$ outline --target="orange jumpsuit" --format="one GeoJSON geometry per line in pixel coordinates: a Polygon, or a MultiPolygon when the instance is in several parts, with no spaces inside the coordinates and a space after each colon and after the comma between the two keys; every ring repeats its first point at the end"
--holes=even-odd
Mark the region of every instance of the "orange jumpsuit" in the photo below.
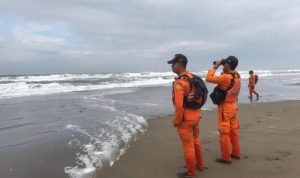
{"type": "Polygon", "coordinates": [[[255,75],[251,75],[249,78],[249,85],[248,83],[249,90],[249,94],[251,95],[249,95],[252,99],[253,94],[252,96],[253,92],[255,95],[259,95],[258,94],[255,90],[255,85],[256,85],[255,81],[256,79],[255,75]]]}
{"type": "MultiPolygon", "coordinates": [[[[222,157],[222,159],[226,161],[230,161],[231,159],[231,154],[236,157],[240,157],[240,149],[239,136],[238,129],[239,131],[239,126],[237,101],[233,101],[229,102],[225,101],[218,106],[218,125],[220,136],[219,140],[221,149],[222,157]]],[[[216,69],[212,68],[214,69],[209,70],[205,81],[217,84],[218,84],[218,87],[223,90],[226,90],[230,85],[232,78],[232,74],[230,73],[226,73],[219,76],[215,76],[216,69]]]]}
{"type": "MultiPolygon", "coordinates": [[[[191,176],[196,176],[196,169],[204,169],[204,164],[202,150],[201,142],[199,138],[199,126],[201,115],[201,109],[192,109],[184,108],[183,104],[184,102],[184,96],[186,96],[190,90],[190,83],[186,80],[176,79],[173,84],[173,101],[175,109],[175,113],[173,123],[177,127],[177,131],[179,135],[182,142],[184,152],[184,156],[186,164],[187,174],[191,176]]],[[[185,75],[192,77],[189,72],[185,71],[178,77],[185,75]]]]}

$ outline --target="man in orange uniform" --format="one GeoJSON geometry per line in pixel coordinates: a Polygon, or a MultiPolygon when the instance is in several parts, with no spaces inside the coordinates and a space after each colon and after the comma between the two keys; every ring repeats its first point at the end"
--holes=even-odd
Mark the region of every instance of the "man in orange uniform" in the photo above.
{"type": "Polygon", "coordinates": [[[172,64],[172,71],[178,75],[173,84],[173,101],[175,109],[175,113],[174,117],[173,124],[176,128],[182,142],[184,152],[184,156],[186,165],[186,172],[177,174],[178,177],[188,178],[193,177],[197,175],[197,169],[202,172],[204,169],[204,164],[202,152],[202,148],[201,143],[199,137],[199,124],[201,116],[201,109],[190,109],[184,107],[184,98],[189,92],[191,90],[189,82],[184,78],[187,76],[192,78],[192,74],[186,71],[187,59],[184,55],[180,54],[176,54],[172,60],[168,61],[168,64],[172,64]]]}
{"type": "Polygon", "coordinates": [[[238,60],[235,56],[230,56],[226,59],[221,61],[216,61],[214,67],[208,71],[208,73],[206,77],[206,81],[211,83],[218,84],[217,87],[223,91],[227,91],[225,99],[218,106],[218,124],[220,136],[219,140],[222,154],[222,158],[217,158],[215,162],[226,164],[231,164],[231,158],[240,159],[240,153],[239,132],[238,134],[239,126],[239,122],[237,114],[238,110],[237,103],[238,96],[240,89],[241,84],[239,74],[235,70],[238,64],[238,60]],[[217,76],[215,75],[216,71],[222,63],[224,66],[222,75],[217,76]]]}
{"type": "Polygon", "coordinates": [[[255,73],[251,70],[250,72],[249,70],[249,76],[250,74],[249,81],[249,85],[248,83],[249,91],[249,97],[252,101],[253,96],[253,92],[256,96],[258,101],[259,97],[259,95],[255,90],[255,86],[257,82],[257,78],[258,76],[253,74],[255,73]]]}

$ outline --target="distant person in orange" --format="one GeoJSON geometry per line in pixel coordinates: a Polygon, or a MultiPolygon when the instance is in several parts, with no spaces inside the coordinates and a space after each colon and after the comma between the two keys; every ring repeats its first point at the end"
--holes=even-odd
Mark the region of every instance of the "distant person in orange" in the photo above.
{"type": "Polygon", "coordinates": [[[172,60],[168,61],[168,64],[172,64],[172,69],[177,75],[173,84],[173,102],[175,110],[175,116],[174,114],[173,124],[176,128],[181,140],[183,147],[186,166],[186,172],[178,173],[177,177],[188,178],[193,177],[197,175],[197,170],[202,171],[204,170],[204,163],[203,159],[201,142],[199,138],[199,126],[201,115],[201,109],[192,109],[185,107],[185,102],[184,104],[185,96],[191,91],[190,84],[187,79],[194,77],[191,73],[186,70],[186,68],[188,61],[185,55],[180,54],[176,54],[172,60]]]}
{"type": "Polygon", "coordinates": [[[249,91],[249,97],[251,101],[253,97],[253,92],[256,96],[258,101],[259,99],[259,94],[255,91],[255,87],[257,83],[258,79],[258,75],[254,75],[254,73],[251,69],[251,71],[249,71],[249,76],[250,74],[249,81],[249,85],[248,83],[249,91]]]}
{"type": "Polygon", "coordinates": [[[237,103],[240,90],[241,86],[241,79],[239,73],[235,71],[235,70],[238,65],[238,59],[234,56],[229,56],[229,57],[220,61],[214,61],[214,67],[207,72],[206,81],[211,83],[218,84],[211,96],[212,99],[215,104],[218,104],[218,126],[220,135],[219,140],[221,149],[222,157],[216,159],[216,162],[226,164],[231,164],[231,158],[240,159],[240,150],[239,131],[238,108],[237,103]],[[215,74],[217,70],[223,64],[223,74],[216,76],[215,74]]]}

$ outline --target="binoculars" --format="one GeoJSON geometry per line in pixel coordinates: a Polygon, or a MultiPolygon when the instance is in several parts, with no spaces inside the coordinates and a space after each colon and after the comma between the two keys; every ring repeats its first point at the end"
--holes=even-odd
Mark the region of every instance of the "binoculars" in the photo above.
{"type": "MultiPolygon", "coordinates": [[[[223,59],[221,61],[221,65],[224,65],[226,61],[227,60],[223,59]]],[[[213,65],[215,65],[217,61],[215,61],[214,60],[213,65]]]]}

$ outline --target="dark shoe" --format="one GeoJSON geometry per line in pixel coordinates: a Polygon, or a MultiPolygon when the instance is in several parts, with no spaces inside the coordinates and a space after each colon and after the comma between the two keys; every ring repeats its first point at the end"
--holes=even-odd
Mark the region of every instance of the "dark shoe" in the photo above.
{"type": "Polygon", "coordinates": [[[238,160],[242,159],[239,157],[241,156],[237,156],[231,155],[231,158],[238,160]]]}
{"type": "Polygon", "coordinates": [[[219,163],[226,164],[231,164],[233,162],[229,161],[226,161],[221,158],[217,158],[215,161],[219,163]]]}
{"type": "Polygon", "coordinates": [[[259,100],[259,94],[256,95],[257,98],[255,99],[259,100]]]}
{"type": "Polygon", "coordinates": [[[207,167],[203,167],[205,168],[197,168],[197,171],[201,172],[206,171],[204,170],[209,168],[207,167]]]}
{"type": "Polygon", "coordinates": [[[196,176],[191,176],[186,173],[187,172],[181,172],[183,173],[178,173],[177,176],[179,178],[193,178],[196,176]]]}
{"type": "MultiPolygon", "coordinates": [[[[197,171],[202,172],[206,169],[208,169],[208,167],[203,167],[205,168],[197,168],[196,167],[197,171]]],[[[184,168],[187,168],[185,165],[184,168]]]]}

